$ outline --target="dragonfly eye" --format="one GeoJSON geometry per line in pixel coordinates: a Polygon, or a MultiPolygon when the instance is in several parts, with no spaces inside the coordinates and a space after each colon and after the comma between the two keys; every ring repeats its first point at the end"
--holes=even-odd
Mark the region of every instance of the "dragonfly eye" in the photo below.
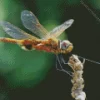
{"type": "Polygon", "coordinates": [[[60,47],[62,50],[66,50],[70,45],[72,43],[68,42],[70,41],[64,40],[60,42],[60,47]]]}

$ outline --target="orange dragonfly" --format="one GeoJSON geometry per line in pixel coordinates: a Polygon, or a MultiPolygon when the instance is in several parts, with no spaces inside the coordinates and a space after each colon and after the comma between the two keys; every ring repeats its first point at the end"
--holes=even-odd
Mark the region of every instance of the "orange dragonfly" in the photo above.
{"type": "Polygon", "coordinates": [[[32,32],[36,35],[38,36],[38,37],[33,36],[27,33],[15,26],[10,23],[5,21],[1,21],[0,24],[0,25],[6,33],[12,37],[13,38],[8,38],[2,37],[1,36],[0,41],[5,42],[17,44],[20,46],[21,46],[22,49],[27,50],[34,50],[34,49],[43,51],[55,53],[55,54],[64,53],[64,54],[68,53],[72,51],[73,47],[72,43],[71,43],[67,40],[58,40],[57,38],[63,31],[64,33],[64,30],[70,27],[74,21],[75,20],[71,19],[58,26],[51,31],[49,33],[39,22],[39,21],[33,13],[27,10],[23,10],[25,11],[22,11],[21,15],[21,19],[24,26],[26,28],[32,32]],[[40,38],[38,38],[39,36],[40,38]]]}

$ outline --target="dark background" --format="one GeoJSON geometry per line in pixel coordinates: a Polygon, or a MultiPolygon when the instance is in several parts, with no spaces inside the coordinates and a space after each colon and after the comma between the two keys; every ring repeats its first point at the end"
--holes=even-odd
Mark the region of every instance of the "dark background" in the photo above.
{"type": "MultiPolygon", "coordinates": [[[[38,18],[48,30],[53,29],[51,28],[57,25],[58,25],[71,18],[75,20],[74,24],[67,30],[65,31],[65,35],[61,37],[64,38],[62,37],[68,38],[73,43],[74,47],[72,54],[76,54],[86,58],[94,60],[100,62],[100,23],[82,4],[81,5],[79,0],[72,0],[72,2],[69,0],[32,0],[26,1],[28,0],[21,0],[23,1],[18,1],[23,5],[20,5],[16,11],[17,15],[18,15],[16,21],[13,17],[13,20],[11,19],[14,14],[12,14],[6,18],[5,19],[10,22],[14,24],[16,24],[23,28],[20,21],[18,25],[17,20],[19,20],[20,12],[21,10],[26,9],[30,10],[36,14],[38,18]]],[[[19,74],[15,71],[17,70],[18,66],[22,68],[22,65],[21,61],[17,62],[19,58],[15,56],[16,59],[14,61],[16,62],[11,66],[16,66],[16,63],[19,63],[15,69],[8,64],[7,67],[11,67],[11,70],[12,68],[14,72],[10,71],[5,71],[2,67],[3,67],[5,62],[2,62],[2,56],[0,59],[1,59],[1,75],[0,79],[1,95],[1,100],[42,100],[40,99],[47,100],[74,100],[71,96],[71,89],[72,85],[70,81],[71,81],[71,77],[65,73],[57,71],[55,67],[55,56],[51,54],[43,53],[41,53],[37,51],[34,51],[31,53],[34,54],[33,58],[29,56],[31,56],[31,54],[27,54],[26,56],[29,55],[27,59],[26,60],[28,64],[27,67],[25,64],[28,70],[28,65],[30,64],[31,60],[33,60],[32,66],[34,63],[34,59],[36,59],[37,63],[40,62],[40,65],[45,66],[44,69],[40,69],[42,70],[46,69],[47,70],[40,72],[43,74],[38,74],[39,79],[38,77],[34,79],[34,77],[27,79],[27,81],[22,78],[26,76],[23,76],[19,81],[19,78],[17,79],[16,77],[18,74],[20,78],[21,76],[23,71],[21,72],[19,71],[24,69],[24,66],[23,68],[18,70],[19,74]],[[41,59],[45,59],[44,63],[48,63],[43,65],[41,59]],[[11,74],[15,72],[17,73],[15,77],[15,74],[11,74]],[[40,54],[42,56],[36,56],[40,54]],[[30,62],[27,61],[28,58],[30,62]],[[36,84],[33,83],[36,81],[36,84]],[[49,67],[47,68],[47,66],[51,66],[49,67]],[[22,83],[22,79],[24,80],[22,83]],[[15,78],[16,80],[12,79],[15,78]],[[43,56],[46,55],[45,57],[43,56]]],[[[100,96],[99,92],[100,88],[100,65],[86,61],[85,65],[84,66],[84,72],[83,76],[85,81],[85,86],[84,91],[86,92],[87,98],[89,100],[93,100],[97,98],[100,99],[100,96]]],[[[100,6],[98,6],[100,3],[98,5],[98,0],[95,3],[91,0],[87,0],[89,1],[84,1],[97,15],[99,18],[100,14],[100,9],[99,11],[100,6]]],[[[3,44],[5,48],[9,48],[13,51],[12,47],[18,50],[20,48],[19,47],[12,45],[3,44]]],[[[9,60],[10,55],[6,53],[4,60],[7,56],[9,60]]],[[[25,72],[25,73],[29,73],[28,76],[33,75],[33,76],[37,73],[30,74],[29,72],[25,72]]],[[[32,67],[37,67],[40,66],[36,64],[32,67]]],[[[13,9],[9,9],[8,12],[12,10],[13,9]]],[[[22,53],[24,52],[22,51],[18,51],[22,53]]],[[[66,64],[64,67],[68,67],[66,64]]],[[[35,69],[31,69],[29,70],[33,70],[35,69]]],[[[13,53],[12,56],[14,56],[13,53]]],[[[17,0],[16,1],[18,4],[17,0]]]]}

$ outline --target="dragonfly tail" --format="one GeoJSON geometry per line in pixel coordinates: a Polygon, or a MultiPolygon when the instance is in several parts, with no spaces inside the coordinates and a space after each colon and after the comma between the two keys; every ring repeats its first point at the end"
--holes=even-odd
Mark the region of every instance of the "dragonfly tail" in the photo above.
{"type": "Polygon", "coordinates": [[[10,38],[0,37],[0,42],[11,43],[17,44],[21,44],[21,40],[12,39],[10,38]]]}

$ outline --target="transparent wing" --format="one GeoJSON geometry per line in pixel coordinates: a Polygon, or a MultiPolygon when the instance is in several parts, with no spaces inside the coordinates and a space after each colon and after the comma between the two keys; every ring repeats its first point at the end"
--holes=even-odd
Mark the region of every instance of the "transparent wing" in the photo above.
{"type": "Polygon", "coordinates": [[[48,31],[41,25],[36,17],[32,12],[25,10],[23,11],[22,11],[21,15],[21,19],[24,26],[26,28],[41,38],[43,38],[47,35],[48,31]]]}
{"type": "Polygon", "coordinates": [[[75,20],[71,19],[67,21],[53,29],[51,32],[49,32],[46,38],[53,37],[57,37],[68,28],[71,26],[74,21],[75,20]]]}
{"type": "Polygon", "coordinates": [[[8,22],[2,21],[1,23],[0,21],[0,25],[4,30],[7,34],[16,39],[35,39],[37,38],[33,36],[29,34],[28,34],[19,28],[13,25],[8,22]]]}

